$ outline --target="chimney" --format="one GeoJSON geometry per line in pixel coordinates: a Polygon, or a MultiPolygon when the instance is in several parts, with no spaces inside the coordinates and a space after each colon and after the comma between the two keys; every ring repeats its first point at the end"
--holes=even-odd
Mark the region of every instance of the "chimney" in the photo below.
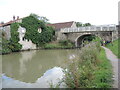
{"type": "Polygon", "coordinates": [[[15,21],[15,16],[13,16],[13,21],[15,21]]]}
{"type": "Polygon", "coordinates": [[[19,20],[19,16],[17,16],[17,20],[19,20]]]}

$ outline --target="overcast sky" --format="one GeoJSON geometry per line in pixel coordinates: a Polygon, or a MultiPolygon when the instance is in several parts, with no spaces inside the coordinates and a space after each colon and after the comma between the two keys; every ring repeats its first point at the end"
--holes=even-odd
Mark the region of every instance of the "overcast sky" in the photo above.
{"type": "Polygon", "coordinates": [[[40,16],[44,16],[48,18],[51,23],[65,22],[70,21],[74,21],[86,23],[88,22],[95,25],[112,24],[118,24],[118,3],[120,0],[0,0],[0,12],[1,10],[0,17],[0,21],[2,21],[6,22],[12,20],[13,15],[18,16],[21,18],[27,16],[31,13],[34,13],[39,15],[40,16]]]}

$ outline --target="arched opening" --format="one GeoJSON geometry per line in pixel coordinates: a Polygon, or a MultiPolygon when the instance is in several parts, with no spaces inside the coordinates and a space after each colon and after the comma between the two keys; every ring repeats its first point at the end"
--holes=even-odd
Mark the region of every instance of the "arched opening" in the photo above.
{"type": "Polygon", "coordinates": [[[94,39],[95,39],[96,36],[92,34],[87,34],[77,37],[75,43],[76,47],[83,47],[85,44],[85,42],[90,42],[94,39]]]}

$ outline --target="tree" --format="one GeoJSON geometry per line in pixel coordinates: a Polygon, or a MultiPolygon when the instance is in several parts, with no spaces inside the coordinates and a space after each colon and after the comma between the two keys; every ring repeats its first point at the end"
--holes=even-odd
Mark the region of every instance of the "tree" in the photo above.
{"type": "Polygon", "coordinates": [[[44,45],[46,43],[50,42],[53,38],[54,34],[53,36],[54,31],[52,27],[46,26],[47,25],[43,22],[45,21],[40,20],[37,18],[35,18],[39,16],[32,14],[34,15],[31,15],[27,17],[23,18],[21,25],[22,27],[26,28],[26,32],[24,38],[28,40],[30,40],[39,47],[40,46],[44,45]],[[40,34],[38,31],[38,30],[40,27],[42,31],[40,34]]]}
{"type": "Polygon", "coordinates": [[[82,27],[84,25],[80,22],[76,22],[76,26],[78,27],[82,27]]]}
{"type": "Polygon", "coordinates": [[[89,23],[82,24],[81,22],[76,22],[76,26],[79,27],[91,26],[91,24],[89,23]]]}
{"type": "Polygon", "coordinates": [[[83,26],[91,26],[91,24],[90,23],[87,23],[83,24],[83,26]]]}
{"type": "Polygon", "coordinates": [[[22,45],[18,43],[19,41],[19,31],[18,33],[19,24],[17,23],[13,23],[10,25],[11,31],[11,36],[9,46],[10,44],[9,48],[13,51],[11,52],[16,52],[21,50],[22,46],[22,45]]]}
{"type": "Polygon", "coordinates": [[[38,19],[39,20],[43,21],[44,23],[48,23],[48,21],[49,21],[46,17],[37,15],[38,14],[31,13],[30,16],[32,16],[38,19]]]}

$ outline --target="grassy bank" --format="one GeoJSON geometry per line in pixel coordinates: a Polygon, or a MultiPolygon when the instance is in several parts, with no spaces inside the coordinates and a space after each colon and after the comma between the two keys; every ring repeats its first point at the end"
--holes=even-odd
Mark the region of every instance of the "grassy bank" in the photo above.
{"type": "Polygon", "coordinates": [[[42,48],[47,49],[69,49],[74,47],[74,44],[68,40],[61,40],[63,41],[56,42],[52,43],[54,42],[50,43],[46,43],[42,48]]]}
{"type": "Polygon", "coordinates": [[[118,48],[119,46],[118,42],[120,42],[120,37],[119,39],[112,42],[112,45],[111,43],[106,45],[106,47],[110,49],[119,59],[120,57],[120,53],[118,53],[118,52],[120,48],[118,48]]]}
{"type": "MultiPolygon", "coordinates": [[[[104,49],[99,46],[101,45],[94,43],[92,44],[90,44],[85,47],[82,48],[79,53],[79,57],[74,58],[76,59],[69,60],[67,69],[65,68],[63,72],[65,73],[64,77],[62,81],[63,82],[65,83],[65,87],[70,88],[111,88],[112,86],[112,69],[111,64],[109,60],[107,60],[104,49]]],[[[58,88],[58,85],[57,86],[58,88]]]]}
{"type": "Polygon", "coordinates": [[[96,85],[95,83],[96,88],[108,88],[112,86],[112,67],[110,62],[107,58],[105,52],[106,51],[102,48],[98,56],[98,58],[100,61],[99,65],[98,66],[98,70],[95,71],[95,75],[96,79],[95,77],[95,81],[96,85]]]}
{"type": "MultiPolygon", "coordinates": [[[[74,45],[71,41],[67,40],[62,40],[60,41],[56,41],[44,44],[40,47],[37,48],[39,49],[70,49],[74,48],[74,45]]],[[[10,41],[5,39],[1,39],[3,40],[0,42],[0,47],[1,45],[2,49],[0,49],[0,54],[7,54],[12,53],[11,47],[12,47],[10,44],[9,45],[10,41]]],[[[19,47],[13,47],[17,49],[19,47]]]]}

